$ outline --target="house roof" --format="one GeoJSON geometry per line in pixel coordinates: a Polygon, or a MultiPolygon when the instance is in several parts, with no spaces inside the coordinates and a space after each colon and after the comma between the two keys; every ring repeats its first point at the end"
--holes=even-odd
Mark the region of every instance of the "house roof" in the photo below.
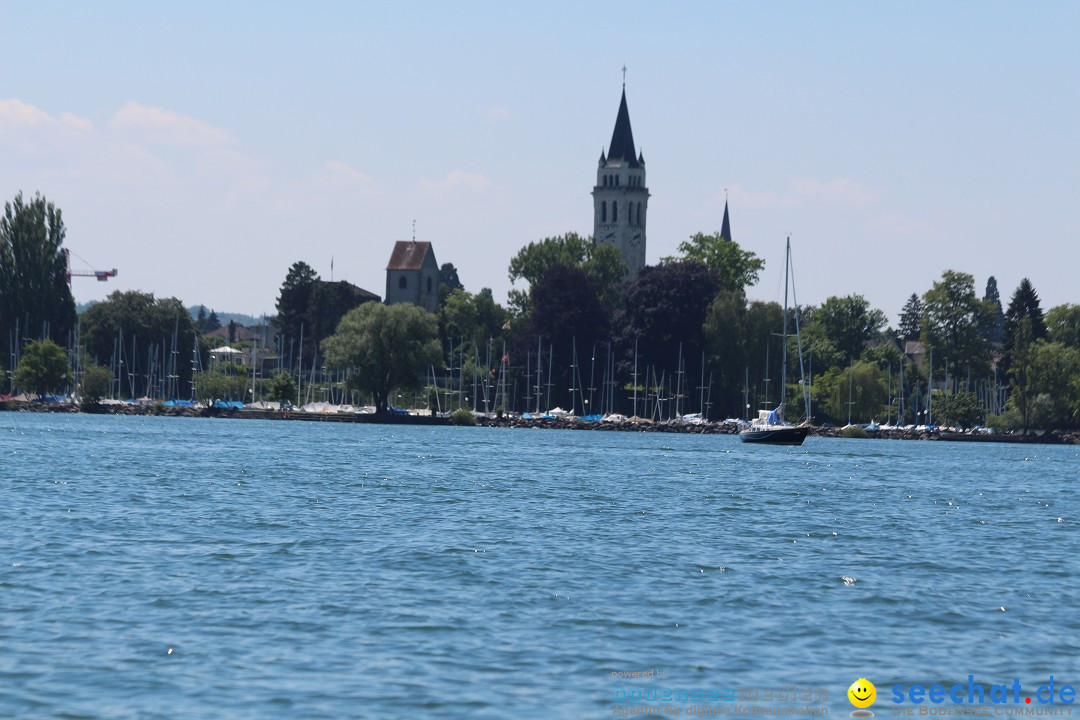
{"type": "MultiPolygon", "coordinates": [[[[624,88],[622,94],[616,121],[607,156],[608,163],[616,160],[620,160],[627,163],[631,167],[639,167],[639,160],[635,148],[624,88]]],[[[643,156],[640,163],[643,164],[643,156]]]]}
{"type": "Polygon", "coordinates": [[[382,297],[377,294],[355,285],[350,284],[354,294],[358,298],[380,301],[382,297]]]}
{"type": "Polygon", "coordinates": [[[342,285],[347,286],[355,297],[362,300],[369,300],[380,301],[381,297],[377,294],[343,280],[334,282],[322,280],[317,280],[319,284],[330,286],[331,285],[342,285]]]}
{"type": "Polygon", "coordinates": [[[388,266],[386,270],[420,270],[431,252],[431,243],[422,241],[396,241],[388,266]]]}

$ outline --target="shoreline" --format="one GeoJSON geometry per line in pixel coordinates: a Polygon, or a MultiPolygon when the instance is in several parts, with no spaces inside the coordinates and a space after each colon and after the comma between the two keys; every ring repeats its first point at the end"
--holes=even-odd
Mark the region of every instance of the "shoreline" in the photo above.
{"type": "MultiPolygon", "coordinates": [[[[213,418],[247,420],[254,419],[287,421],[430,426],[456,426],[450,418],[427,415],[383,415],[348,413],[323,413],[271,410],[220,408],[163,407],[159,405],[103,405],[92,411],[85,411],[75,404],[12,401],[4,411],[15,412],[77,413],[81,414],[213,418]]],[[[572,419],[558,419],[507,417],[500,418],[478,416],[475,426],[523,429],[555,429],[602,432],[656,432],[660,433],[730,435],[739,434],[738,426],[717,422],[704,423],[699,425],[652,421],[613,423],[572,419]]],[[[864,430],[867,437],[850,439],[935,441],[993,443],[1080,445],[1080,433],[1048,431],[1026,435],[1004,434],[986,434],[938,430],[889,429],[885,430],[864,430]]],[[[842,429],[812,426],[809,437],[843,438],[842,429]]]]}

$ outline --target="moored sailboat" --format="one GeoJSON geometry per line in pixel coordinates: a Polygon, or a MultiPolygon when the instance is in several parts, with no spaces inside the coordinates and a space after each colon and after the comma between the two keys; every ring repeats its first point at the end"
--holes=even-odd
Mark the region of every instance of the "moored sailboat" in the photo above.
{"type": "MultiPolygon", "coordinates": [[[[758,411],[758,417],[752,421],[748,427],[739,433],[742,442],[751,443],[785,445],[802,445],[811,427],[808,419],[797,425],[785,422],[784,417],[786,402],[787,350],[788,286],[791,275],[790,262],[790,238],[787,239],[785,261],[785,286],[782,345],[782,365],[780,382],[781,392],[781,403],[773,410],[763,409],[758,411]]],[[[800,374],[802,369],[801,340],[799,344],[800,356],[800,374]]],[[[798,323],[796,319],[796,335],[798,335],[798,323]]]]}

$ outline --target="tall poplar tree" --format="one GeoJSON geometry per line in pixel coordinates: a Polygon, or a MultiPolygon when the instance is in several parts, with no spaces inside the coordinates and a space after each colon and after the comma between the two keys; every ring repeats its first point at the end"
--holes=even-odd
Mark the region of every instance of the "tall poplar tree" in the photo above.
{"type": "Polygon", "coordinates": [[[6,202],[0,221],[0,340],[6,353],[15,349],[17,328],[19,345],[23,345],[23,339],[54,339],[62,345],[67,343],[69,331],[73,329],[76,321],[75,304],[67,280],[67,259],[62,248],[65,232],[61,211],[39,194],[28,202],[20,192],[11,202],[6,202]]]}

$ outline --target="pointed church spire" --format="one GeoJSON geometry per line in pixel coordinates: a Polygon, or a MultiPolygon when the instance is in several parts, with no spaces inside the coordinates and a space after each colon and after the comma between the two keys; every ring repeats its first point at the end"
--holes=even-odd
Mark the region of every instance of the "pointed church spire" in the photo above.
{"type": "Polygon", "coordinates": [[[720,234],[723,239],[728,241],[732,241],[727,200],[725,198],[725,207],[723,216],[721,232],[720,234]]]}
{"type": "Polygon", "coordinates": [[[636,154],[624,87],[613,133],[607,156],[609,160],[621,159],[632,165],[636,164],[636,154]]]}

